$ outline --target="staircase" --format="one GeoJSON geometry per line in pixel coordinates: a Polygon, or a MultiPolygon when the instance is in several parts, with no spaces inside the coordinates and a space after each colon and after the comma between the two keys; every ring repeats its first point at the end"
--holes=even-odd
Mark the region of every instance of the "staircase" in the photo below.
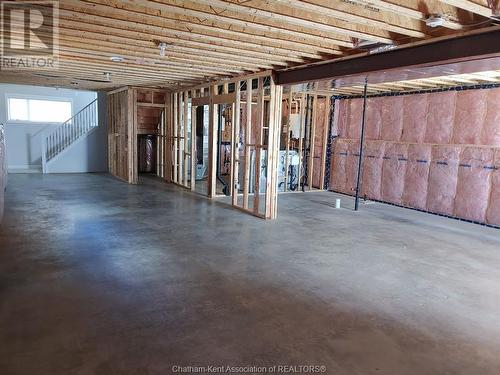
{"type": "Polygon", "coordinates": [[[47,164],[74,144],[85,137],[95,129],[98,125],[97,98],[72,117],[60,125],[54,130],[42,138],[42,167],[43,173],[46,173],[46,169],[47,164]]]}

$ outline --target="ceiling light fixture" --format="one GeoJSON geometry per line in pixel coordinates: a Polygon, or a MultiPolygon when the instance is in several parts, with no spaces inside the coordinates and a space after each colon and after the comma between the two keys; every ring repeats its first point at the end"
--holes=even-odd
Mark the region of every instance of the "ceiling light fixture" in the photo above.
{"type": "Polygon", "coordinates": [[[160,52],[160,56],[164,57],[166,53],[167,43],[163,42],[160,42],[159,44],[160,52]]]}
{"type": "Polygon", "coordinates": [[[441,15],[430,15],[425,21],[426,25],[433,28],[442,26],[444,24],[445,20],[441,15]]]}

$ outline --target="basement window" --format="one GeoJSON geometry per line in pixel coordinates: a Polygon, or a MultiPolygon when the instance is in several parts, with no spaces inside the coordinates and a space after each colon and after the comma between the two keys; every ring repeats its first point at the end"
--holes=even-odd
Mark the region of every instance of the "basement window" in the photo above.
{"type": "Polygon", "coordinates": [[[17,122],[55,123],[60,123],[64,122],[72,117],[72,101],[68,99],[46,99],[19,97],[7,97],[8,121],[17,122]]]}

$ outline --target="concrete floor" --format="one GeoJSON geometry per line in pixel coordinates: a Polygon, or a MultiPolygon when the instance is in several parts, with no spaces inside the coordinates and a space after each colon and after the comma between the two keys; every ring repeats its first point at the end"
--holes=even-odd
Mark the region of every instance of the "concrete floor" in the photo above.
{"type": "Polygon", "coordinates": [[[0,374],[171,374],[172,366],[235,365],[325,365],[327,374],[500,374],[500,234],[498,230],[376,203],[362,206],[362,212],[333,208],[334,193],[281,194],[278,220],[271,222],[252,217],[189,192],[149,179],[140,186],[129,186],[106,175],[10,175],[5,219],[0,231],[0,374]]]}

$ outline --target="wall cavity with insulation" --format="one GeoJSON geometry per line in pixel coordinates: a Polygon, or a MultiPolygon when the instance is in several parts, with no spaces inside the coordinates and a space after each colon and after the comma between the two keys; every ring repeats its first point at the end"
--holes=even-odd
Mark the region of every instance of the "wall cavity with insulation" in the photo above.
{"type": "MultiPolygon", "coordinates": [[[[464,89],[393,96],[379,96],[367,98],[365,143],[362,175],[361,196],[395,204],[482,223],[500,226],[500,87],[464,89]]],[[[330,190],[351,194],[355,194],[363,98],[339,98],[334,105],[340,109],[334,119],[334,132],[337,136],[333,144],[330,179],[330,190]]]]}

